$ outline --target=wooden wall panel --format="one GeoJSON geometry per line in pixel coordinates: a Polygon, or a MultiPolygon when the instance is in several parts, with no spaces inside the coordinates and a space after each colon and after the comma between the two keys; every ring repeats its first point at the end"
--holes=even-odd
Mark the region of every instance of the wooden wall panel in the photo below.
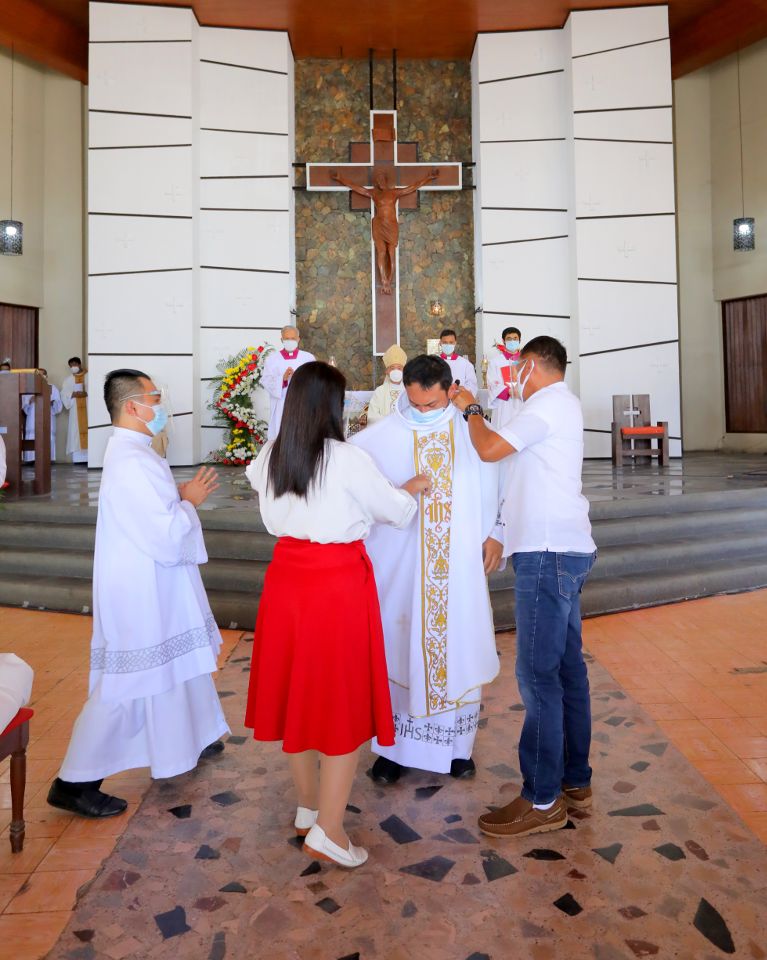
{"type": "Polygon", "coordinates": [[[6,304],[0,304],[0,361],[10,358],[13,368],[29,368],[36,367],[38,363],[38,308],[6,304]]]}
{"type": "Polygon", "coordinates": [[[726,418],[726,432],[739,433],[767,433],[767,295],[724,302],[723,306],[726,418]]]}

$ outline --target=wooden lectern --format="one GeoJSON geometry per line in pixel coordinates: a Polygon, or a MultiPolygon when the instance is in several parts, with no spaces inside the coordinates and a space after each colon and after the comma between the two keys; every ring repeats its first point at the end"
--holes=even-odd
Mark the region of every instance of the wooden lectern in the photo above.
{"type": "Polygon", "coordinates": [[[7,428],[4,438],[6,448],[8,488],[4,491],[7,498],[23,496],[25,492],[22,483],[22,454],[24,450],[33,450],[35,455],[32,491],[35,495],[49,494],[51,490],[51,410],[50,387],[46,380],[35,371],[13,371],[9,373],[0,373],[0,426],[7,428]],[[23,440],[25,417],[22,409],[22,399],[23,395],[33,395],[35,407],[35,441],[23,440]]]}

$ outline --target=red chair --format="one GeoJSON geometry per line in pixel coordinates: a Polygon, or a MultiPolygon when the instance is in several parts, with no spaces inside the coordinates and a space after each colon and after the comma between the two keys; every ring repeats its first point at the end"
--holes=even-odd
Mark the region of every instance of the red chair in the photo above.
{"type": "Polygon", "coordinates": [[[22,707],[0,735],[0,762],[10,755],[10,774],[12,805],[12,820],[10,826],[10,841],[12,853],[22,852],[25,835],[25,822],[23,816],[23,806],[26,781],[26,750],[29,740],[29,722],[34,713],[31,709],[22,707]]]}
{"type": "Polygon", "coordinates": [[[627,457],[634,458],[640,457],[657,458],[660,466],[668,465],[669,451],[668,422],[659,422],[655,425],[651,424],[649,395],[613,395],[612,460],[615,466],[623,466],[623,459],[627,457]],[[653,440],[657,441],[657,447],[653,447],[653,440]]]}

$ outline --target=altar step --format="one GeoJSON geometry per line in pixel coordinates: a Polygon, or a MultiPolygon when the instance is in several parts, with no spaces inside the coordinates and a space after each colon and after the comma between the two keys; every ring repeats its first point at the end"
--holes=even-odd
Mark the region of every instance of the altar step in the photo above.
{"type": "MultiPolygon", "coordinates": [[[[767,585],[767,489],[610,501],[593,505],[591,515],[600,556],[582,597],[584,614],[592,615],[678,601],[717,593],[738,592],[767,585]]],[[[91,609],[91,581],[96,509],[31,500],[6,505],[0,512],[0,604],[88,613],[91,609]]],[[[265,531],[257,510],[218,508],[201,514],[210,561],[200,569],[219,625],[252,628],[274,540],[265,531]]],[[[514,578],[512,568],[491,578],[491,596],[498,630],[514,626],[514,578]]]]}

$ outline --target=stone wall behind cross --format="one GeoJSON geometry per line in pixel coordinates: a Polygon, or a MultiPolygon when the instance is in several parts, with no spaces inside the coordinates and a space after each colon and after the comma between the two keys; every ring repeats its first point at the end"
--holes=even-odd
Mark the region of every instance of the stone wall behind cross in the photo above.
{"type": "MultiPolygon", "coordinates": [[[[372,356],[370,213],[350,212],[348,194],[296,192],[296,293],[298,320],[305,346],[321,360],[333,356],[353,389],[371,389],[382,380],[381,361],[372,356]]],[[[460,352],[475,360],[474,282],[472,191],[421,193],[419,209],[400,212],[400,278],[401,344],[410,357],[424,351],[428,337],[438,336],[443,325],[456,328],[460,352]],[[440,299],[446,308],[443,320],[435,319],[428,314],[430,301],[440,299]]],[[[367,61],[309,59],[295,62],[296,161],[339,162],[348,160],[349,141],[369,141],[369,77],[367,61]]],[[[468,61],[400,61],[398,68],[398,133],[400,141],[418,142],[420,161],[471,161],[471,81],[468,61]]],[[[374,72],[375,108],[392,108],[391,63],[377,60],[374,72]]],[[[296,182],[303,186],[303,173],[300,169],[296,182]]],[[[463,178],[471,184],[471,174],[466,170],[463,178]]]]}

